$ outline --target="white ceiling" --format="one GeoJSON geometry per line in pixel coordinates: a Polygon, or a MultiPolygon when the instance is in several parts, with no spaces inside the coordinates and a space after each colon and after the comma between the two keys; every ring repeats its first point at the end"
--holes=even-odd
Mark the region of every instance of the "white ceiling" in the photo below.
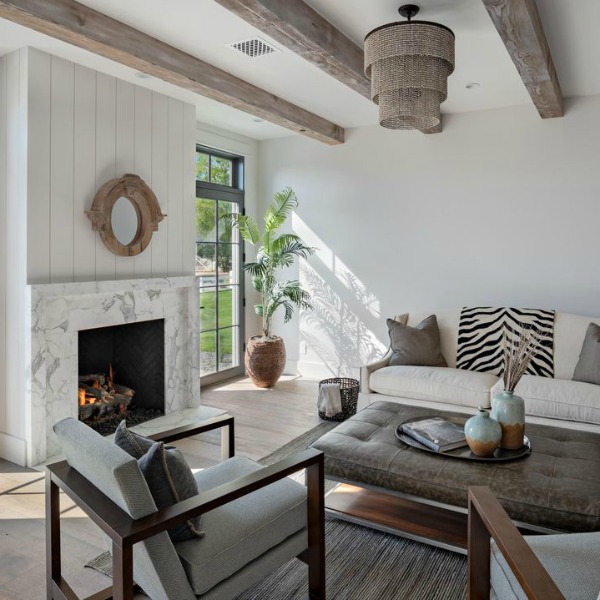
{"type": "MultiPolygon", "coordinates": [[[[377,108],[368,100],[272,40],[211,0],[98,0],[82,0],[84,4],[126,23],[344,127],[352,127],[377,123],[377,108]],[[252,59],[229,48],[227,44],[257,35],[273,43],[282,52],[252,59]]],[[[449,81],[449,96],[441,110],[447,113],[466,112],[522,104],[531,104],[532,119],[536,113],[520,78],[483,5],[481,0],[420,0],[421,12],[418,18],[439,22],[451,28],[456,36],[456,69],[449,81]],[[467,89],[466,84],[477,82],[479,87],[467,89]]],[[[257,122],[252,116],[153,78],[141,79],[129,68],[4,20],[0,19],[0,53],[4,54],[23,46],[32,46],[143,86],[195,104],[199,121],[258,139],[263,139],[291,135],[290,131],[266,122],[257,122]]],[[[600,19],[600,0],[577,0],[577,4],[563,0],[537,0],[537,2],[565,97],[600,94],[600,71],[592,61],[600,55],[600,37],[595,34],[600,19]]],[[[400,0],[305,0],[309,4],[359,45],[371,28],[400,19],[397,10],[400,0]]]]}

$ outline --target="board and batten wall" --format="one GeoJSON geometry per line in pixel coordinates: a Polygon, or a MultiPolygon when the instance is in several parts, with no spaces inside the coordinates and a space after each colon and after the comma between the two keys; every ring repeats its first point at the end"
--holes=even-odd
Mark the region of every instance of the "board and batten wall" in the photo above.
{"type": "Polygon", "coordinates": [[[392,131],[375,126],[347,130],[346,143],[332,148],[298,136],[259,142],[259,196],[264,203],[286,185],[294,188],[301,203],[292,221],[294,229],[319,251],[300,268],[300,277],[312,293],[314,308],[284,327],[279,317],[276,331],[286,339],[290,369],[320,377],[340,373],[358,374],[357,367],[382,354],[389,343],[385,318],[408,311],[423,311],[466,306],[505,306],[545,308],[599,317],[600,313],[600,271],[598,267],[598,224],[600,220],[600,181],[598,173],[600,152],[600,96],[568,99],[564,118],[541,120],[532,105],[444,116],[444,132],[427,137],[416,132],[392,131]]]}
{"type": "Polygon", "coordinates": [[[36,284],[189,275],[194,273],[195,247],[195,197],[194,174],[196,133],[195,107],[31,48],[24,48],[0,58],[0,456],[22,463],[29,418],[23,397],[27,330],[29,321],[27,284],[36,284]],[[105,182],[126,173],[136,173],[153,189],[166,216],[153,236],[150,246],[137,257],[117,257],[105,248],[84,211],[90,208],[97,189],[105,182]]]}
{"type": "Polygon", "coordinates": [[[28,249],[27,268],[29,283],[63,282],[188,275],[194,273],[195,240],[194,215],[195,107],[180,101],[33,49],[27,49],[29,57],[28,249]],[[90,208],[96,191],[103,183],[126,173],[134,173],[140,176],[154,191],[167,218],[160,223],[149,248],[136,257],[117,257],[104,246],[84,212],[90,208]]]}

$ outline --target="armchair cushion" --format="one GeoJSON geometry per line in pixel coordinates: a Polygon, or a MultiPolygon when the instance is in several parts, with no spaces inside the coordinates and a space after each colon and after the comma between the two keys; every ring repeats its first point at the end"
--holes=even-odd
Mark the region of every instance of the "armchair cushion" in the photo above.
{"type": "MultiPolygon", "coordinates": [[[[203,521],[205,536],[202,540],[190,540],[176,544],[176,549],[195,594],[202,595],[268,551],[286,543],[289,538],[307,532],[306,487],[287,478],[204,514],[203,521]]],[[[259,470],[261,466],[244,457],[235,457],[195,474],[198,487],[204,491],[232,481],[237,478],[259,470]]]]}
{"type": "MultiPolygon", "coordinates": [[[[553,535],[523,536],[531,547],[546,570],[565,597],[571,600],[596,600],[600,587],[600,576],[598,572],[598,564],[600,564],[600,532],[577,533],[553,535]]],[[[494,541],[492,539],[490,560],[491,578],[491,597],[506,600],[527,600],[525,594],[494,541]]]]}
{"type": "MultiPolygon", "coordinates": [[[[162,509],[198,494],[198,488],[192,472],[184,457],[177,448],[160,443],[130,431],[126,426],[125,421],[121,421],[115,433],[114,443],[138,460],[139,467],[147,483],[157,508],[162,509]]],[[[183,541],[204,535],[201,523],[201,517],[198,516],[168,530],[169,537],[175,542],[183,541]]]]}

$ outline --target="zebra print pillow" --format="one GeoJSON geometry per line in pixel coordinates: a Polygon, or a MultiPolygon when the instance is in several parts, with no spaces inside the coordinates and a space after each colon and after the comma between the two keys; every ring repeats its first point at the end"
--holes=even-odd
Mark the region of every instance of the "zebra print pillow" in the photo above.
{"type": "Polygon", "coordinates": [[[538,354],[530,363],[526,373],[553,378],[554,371],[553,352],[554,318],[555,311],[548,310],[482,307],[470,308],[464,307],[461,312],[458,335],[457,368],[482,372],[488,372],[499,376],[503,375],[504,357],[502,342],[505,331],[510,340],[515,339],[523,328],[529,328],[543,336],[538,354]]]}

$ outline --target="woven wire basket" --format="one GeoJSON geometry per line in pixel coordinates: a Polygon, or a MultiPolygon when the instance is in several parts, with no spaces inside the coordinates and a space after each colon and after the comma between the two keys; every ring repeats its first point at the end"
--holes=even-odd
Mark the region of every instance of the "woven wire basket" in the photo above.
{"type": "Polygon", "coordinates": [[[321,419],[332,421],[342,421],[356,414],[359,391],[359,383],[356,379],[348,378],[329,378],[319,382],[319,388],[324,384],[339,384],[340,388],[342,411],[331,417],[325,416],[325,412],[319,410],[318,413],[321,419]]]}

